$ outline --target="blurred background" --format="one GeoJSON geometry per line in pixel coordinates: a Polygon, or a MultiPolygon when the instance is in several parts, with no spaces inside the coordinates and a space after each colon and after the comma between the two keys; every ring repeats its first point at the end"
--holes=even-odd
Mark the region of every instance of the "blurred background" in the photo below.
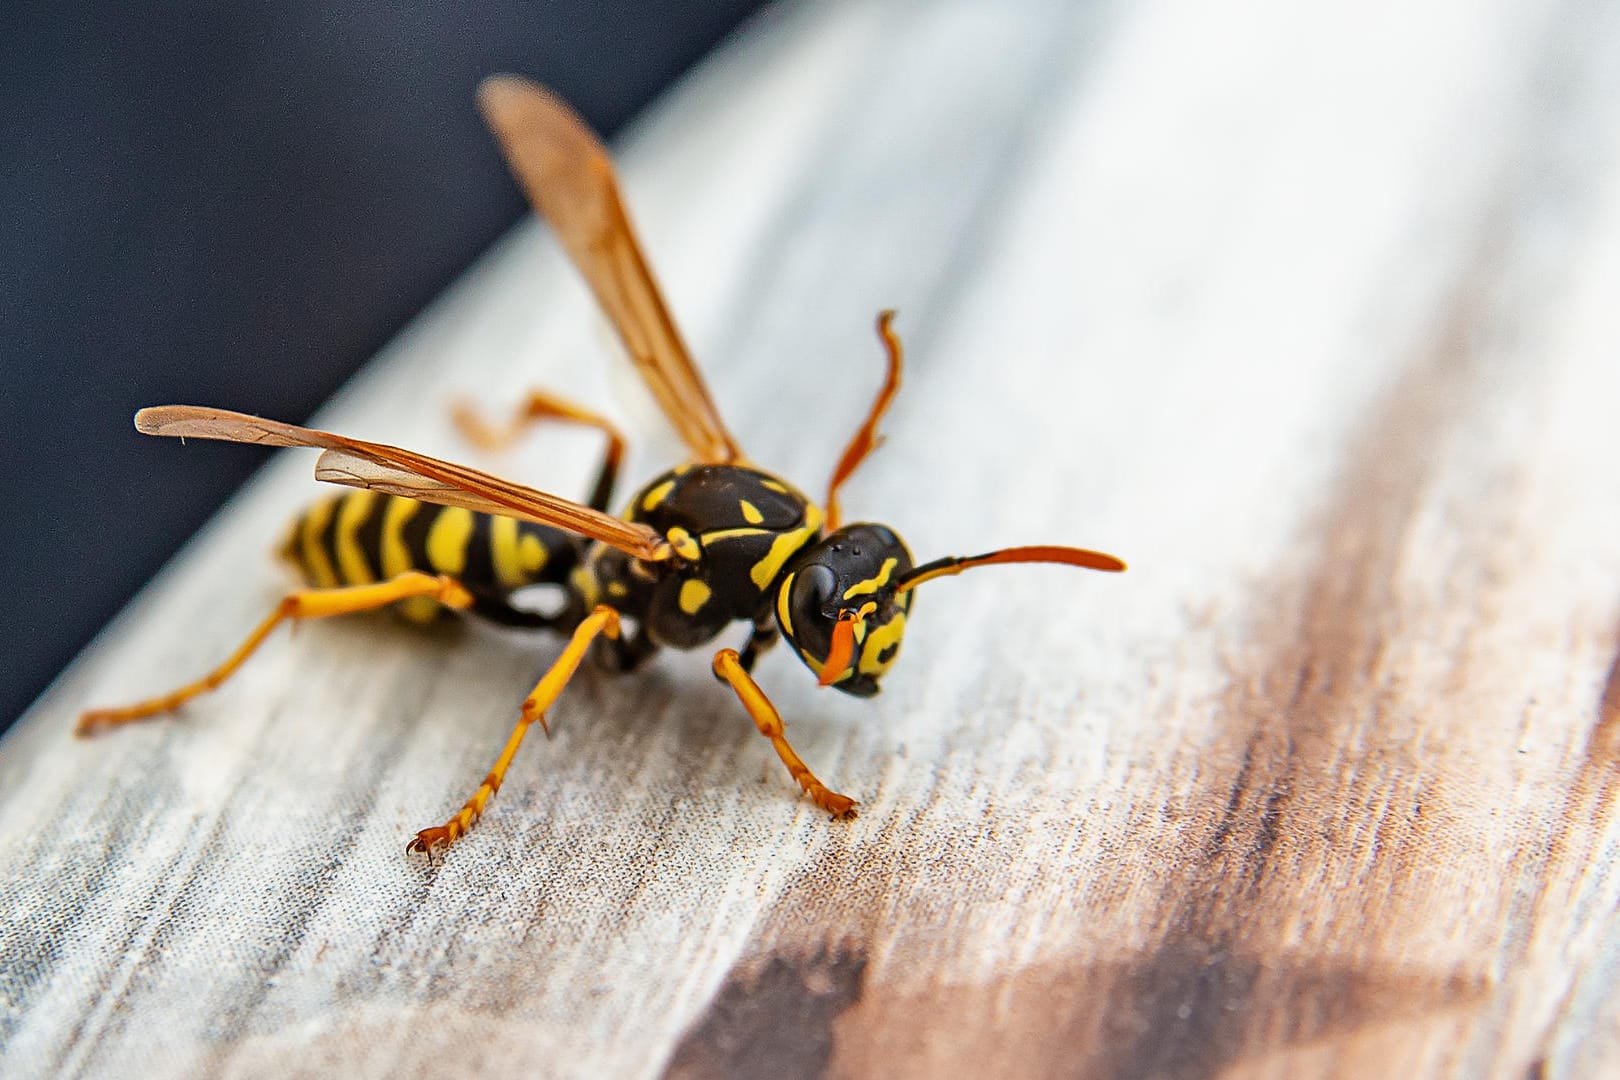
{"type": "Polygon", "coordinates": [[[6,658],[0,685],[0,731],[9,726],[65,664],[263,459],[262,453],[183,454],[135,433],[129,419],[138,406],[173,401],[217,404],[291,420],[303,419],[525,210],[472,106],[477,80],[496,70],[520,71],[558,88],[598,130],[610,134],[760,6],[757,0],[697,0],[658,8],[622,0],[395,7],[348,0],[277,4],[268,9],[185,0],[153,7],[90,0],[68,7],[27,2],[7,4],[0,18],[0,252],[0,368],[6,384],[0,399],[0,577],[6,658]]]}

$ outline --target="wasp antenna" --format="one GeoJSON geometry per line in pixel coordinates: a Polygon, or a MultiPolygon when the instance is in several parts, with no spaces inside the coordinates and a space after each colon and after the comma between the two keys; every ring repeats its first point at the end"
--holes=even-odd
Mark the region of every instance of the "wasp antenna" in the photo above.
{"type": "Polygon", "coordinates": [[[1109,572],[1122,572],[1127,568],[1126,563],[1114,556],[1090,550],[1059,546],[1025,546],[1005,549],[973,557],[958,557],[948,556],[914,568],[899,580],[896,592],[904,592],[930,580],[958,574],[978,566],[1007,563],[1056,563],[1109,572]]]}
{"type": "Polygon", "coordinates": [[[891,326],[896,313],[892,308],[881,312],[877,319],[877,329],[888,356],[885,380],[863,423],[848,443],[831,477],[825,503],[827,531],[835,531],[841,523],[841,513],[836,492],[880,443],[875,430],[896,394],[900,385],[903,355],[902,344],[891,326]]]}

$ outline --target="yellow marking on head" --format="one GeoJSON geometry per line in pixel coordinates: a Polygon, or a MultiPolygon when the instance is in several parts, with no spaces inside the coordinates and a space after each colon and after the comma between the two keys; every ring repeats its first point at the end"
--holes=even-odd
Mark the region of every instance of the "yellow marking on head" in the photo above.
{"type": "Polygon", "coordinates": [[[338,567],[345,582],[351,585],[369,584],[374,580],[366,555],[359,543],[355,533],[371,512],[377,497],[374,491],[358,490],[341,497],[335,540],[338,567]]]}
{"type": "Polygon", "coordinates": [[[757,525],[764,521],[764,516],[760,510],[747,500],[739,500],[739,507],[745,520],[751,524],[757,525]]]}
{"type": "Polygon", "coordinates": [[[681,588],[679,596],[679,608],[688,615],[696,615],[707,602],[712,594],[710,587],[703,581],[696,579],[691,579],[684,582],[681,588]]]}
{"type": "Polygon", "coordinates": [[[899,560],[892,557],[885,560],[879,572],[875,577],[864,580],[849,587],[843,594],[843,599],[848,600],[857,596],[874,593],[879,588],[887,584],[899,560]]]}
{"type": "Polygon", "coordinates": [[[789,489],[784,485],[774,480],[766,479],[762,479],[760,482],[763,487],[781,494],[790,494],[789,489]]]}
{"type": "Polygon", "coordinates": [[[858,666],[861,673],[865,675],[880,676],[887,671],[898,654],[898,648],[884,661],[880,662],[878,658],[885,648],[900,641],[905,628],[906,618],[904,612],[896,612],[893,618],[883,625],[870,630],[865,639],[861,652],[858,666]]]}
{"type": "Polygon", "coordinates": [[[799,528],[779,535],[773,542],[768,552],[751,568],[751,579],[761,591],[765,590],[780,572],[787,561],[817,536],[823,516],[821,510],[812,504],[807,504],[805,511],[805,524],[799,528]]]}
{"type": "Polygon", "coordinates": [[[466,566],[467,544],[474,530],[473,511],[459,507],[447,507],[436,510],[437,515],[428,533],[426,544],[426,552],[433,569],[444,574],[459,575],[466,566]]]}
{"type": "Polygon", "coordinates": [[[321,545],[321,536],[328,524],[341,496],[324,499],[309,508],[304,515],[300,528],[299,561],[310,583],[317,588],[336,588],[340,583],[326,552],[321,545]]]}
{"type": "Polygon", "coordinates": [[[685,560],[695,562],[701,558],[701,550],[698,543],[685,528],[678,526],[671,528],[666,534],[666,539],[678,556],[685,560]]]}
{"type": "Polygon", "coordinates": [[[607,592],[609,596],[621,599],[629,594],[629,589],[627,585],[620,581],[610,581],[607,586],[607,592]]]}
{"type": "Polygon", "coordinates": [[[641,508],[643,512],[649,512],[655,509],[666,498],[676,485],[676,480],[672,478],[657,485],[646,492],[641,501],[641,508]]]}

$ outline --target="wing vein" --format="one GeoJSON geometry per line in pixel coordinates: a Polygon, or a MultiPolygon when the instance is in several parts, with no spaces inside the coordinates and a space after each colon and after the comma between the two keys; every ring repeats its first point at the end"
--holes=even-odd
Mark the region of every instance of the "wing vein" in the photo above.
{"type": "Polygon", "coordinates": [[[656,531],[643,524],[625,521],[575,502],[467,467],[385,444],[374,443],[225,410],[194,406],[161,406],[141,410],[136,417],[136,428],[146,434],[183,438],[190,437],[261,445],[314,447],[326,451],[317,462],[316,478],[327,482],[382,491],[441,505],[448,505],[555,526],[609,544],[635,556],[654,561],[670,557],[668,545],[656,531]]]}

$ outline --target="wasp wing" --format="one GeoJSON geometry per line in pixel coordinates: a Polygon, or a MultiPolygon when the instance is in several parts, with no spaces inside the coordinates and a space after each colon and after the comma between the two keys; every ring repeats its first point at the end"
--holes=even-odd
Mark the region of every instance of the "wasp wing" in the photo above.
{"type": "Polygon", "coordinates": [[[397,494],[424,501],[556,526],[608,544],[639,558],[654,561],[670,557],[668,543],[651,527],[617,518],[589,507],[476,470],[410,451],[225,410],[192,406],[162,406],[139,410],[135,419],[136,428],[145,434],[183,438],[187,437],[274,446],[304,446],[325,449],[317,468],[318,479],[397,494]]]}
{"type": "Polygon", "coordinates": [[[688,352],[641,251],[620,195],[611,160],[601,143],[571,108],[543,87],[516,75],[497,75],[483,81],[478,94],[482,114],[500,142],[510,168],[524,188],[533,206],[549,223],[617,331],[638,370],[682,439],[700,462],[728,463],[744,457],[726,428],[688,352]]]}
{"type": "Polygon", "coordinates": [[[484,513],[496,512],[490,500],[464,491],[460,488],[423,477],[418,474],[359,456],[350,451],[329,449],[322,452],[316,463],[314,474],[319,481],[376,491],[446,506],[458,506],[484,513]]]}

